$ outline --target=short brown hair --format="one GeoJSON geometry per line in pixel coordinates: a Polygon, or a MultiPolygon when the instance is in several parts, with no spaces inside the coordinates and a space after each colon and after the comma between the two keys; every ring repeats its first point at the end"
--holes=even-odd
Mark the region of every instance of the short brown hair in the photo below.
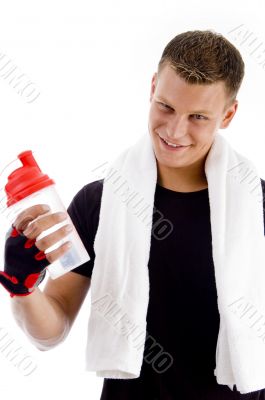
{"type": "Polygon", "coordinates": [[[158,77],[165,64],[169,64],[176,72],[180,76],[184,78],[188,83],[195,84],[209,84],[224,80],[224,82],[229,105],[235,100],[243,79],[245,66],[240,53],[235,46],[219,33],[209,30],[195,30],[181,33],[174,37],[165,47],[158,65],[158,77]]]}

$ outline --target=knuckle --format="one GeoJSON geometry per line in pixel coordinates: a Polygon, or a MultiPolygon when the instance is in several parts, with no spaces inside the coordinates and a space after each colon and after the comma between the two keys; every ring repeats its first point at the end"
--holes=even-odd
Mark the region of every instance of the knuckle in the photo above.
{"type": "Polygon", "coordinates": [[[45,237],[41,239],[36,242],[35,245],[42,251],[46,250],[46,249],[51,246],[50,245],[49,241],[47,237],[45,237]]]}
{"type": "Polygon", "coordinates": [[[53,215],[53,219],[56,223],[61,222],[65,220],[67,216],[66,213],[60,212],[55,213],[53,215]]]}
{"type": "Polygon", "coordinates": [[[16,220],[21,221],[19,220],[23,220],[28,213],[28,210],[27,209],[22,211],[16,216],[16,220]]]}
{"type": "Polygon", "coordinates": [[[19,229],[19,228],[23,230],[27,225],[30,221],[32,221],[36,218],[38,218],[42,213],[43,215],[44,210],[42,205],[37,204],[37,205],[32,206],[27,208],[23,210],[17,215],[13,224],[15,227],[19,229]]]}
{"type": "Polygon", "coordinates": [[[26,209],[24,210],[20,213],[17,215],[16,219],[19,221],[23,221],[25,219],[31,219],[31,220],[35,218],[34,213],[33,215],[32,210],[26,209]]]}
{"type": "Polygon", "coordinates": [[[36,221],[32,222],[31,221],[30,225],[28,225],[26,229],[29,229],[29,232],[28,233],[30,237],[32,237],[37,236],[39,231],[38,222],[36,221]]]}
{"type": "Polygon", "coordinates": [[[19,218],[17,217],[13,224],[17,229],[19,229],[24,230],[29,223],[34,219],[32,215],[25,214],[19,218]]]}
{"type": "Polygon", "coordinates": [[[31,213],[27,213],[26,215],[27,219],[32,220],[33,220],[37,217],[35,215],[31,213]]]}

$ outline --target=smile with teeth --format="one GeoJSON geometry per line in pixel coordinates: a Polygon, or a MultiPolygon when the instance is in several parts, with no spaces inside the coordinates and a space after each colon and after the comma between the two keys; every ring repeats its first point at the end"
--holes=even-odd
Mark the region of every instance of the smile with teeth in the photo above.
{"type": "Polygon", "coordinates": [[[185,146],[184,146],[173,144],[167,141],[161,137],[160,137],[166,144],[172,147],[187,147],[185,146]]]}

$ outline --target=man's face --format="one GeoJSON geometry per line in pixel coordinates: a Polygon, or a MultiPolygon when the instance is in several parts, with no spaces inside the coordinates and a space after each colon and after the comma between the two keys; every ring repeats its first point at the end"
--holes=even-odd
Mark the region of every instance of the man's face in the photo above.
{"type": "Polygon", "coordinates": [[[153,76],[151,86],[149,120],[148,123],[149,133],[151,137],[156,158],[159,164],[165,167],[176,167],[201,166],[205,159],[219,128],[222,129],[227,127],[235,114],[238,104],[237,100],[231,105],[226,107],[227,99],[224,89],[224,82],[219,82],[207,85],[187,84],[168,64],[164,66],[158,80],[156,72],[153,76]],[[164,138],[171,143],[187,146],[179,149],[167,148],[160,137],[164,138]]]}

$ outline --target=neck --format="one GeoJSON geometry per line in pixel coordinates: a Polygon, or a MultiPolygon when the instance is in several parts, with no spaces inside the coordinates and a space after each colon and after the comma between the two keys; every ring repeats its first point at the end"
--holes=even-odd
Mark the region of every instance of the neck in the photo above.
{"type": "Polygon", "coordinates": [[[167,188],[171,190],[182,192],[187,192],[201,190],[207,188],[208,184],[204,169],[204,164],[200,166],[200,168],[193,166],[178,168],[173,168],[164,166],[157,163],[157,183],[161,186],[167,188]]]}

